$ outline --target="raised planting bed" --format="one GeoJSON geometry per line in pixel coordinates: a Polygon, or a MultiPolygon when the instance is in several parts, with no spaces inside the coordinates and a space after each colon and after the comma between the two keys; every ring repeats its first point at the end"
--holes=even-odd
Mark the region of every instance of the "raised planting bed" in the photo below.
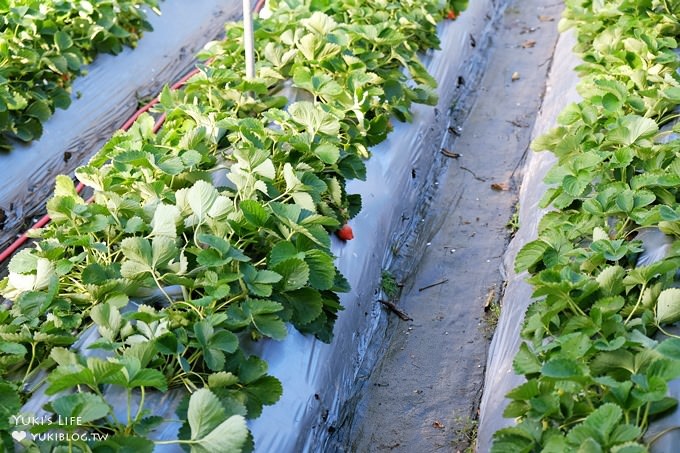
{"type": "MultiPolygon", "coordinates": [[[[645,451],[649,450],[672,451],[672,430],[662,431],[658,426],[670,424],[664,417],[677,407],[676,393],[668,391],[680,375],[679,344],[672,325],[680,319],[680,298],[675,280],[680,263],[677,253],[677,151],[679,143],[673,134],[679,90],[677,36],[680,31],[677,6],[666,2],[604,2],[589,4],[568,1],[562,27],[573,26],[576,38],[575,52],[585,60],[576,69],[581,79],[577,89],[582,100],[565,106],[565,102],[576,99],[576,82],[568,68],[556,65],[551,76],[553,92],[546,99],[543,118],[537,123],[540,134],[557,118],[559,126],[534,141],[535,150],[550,150],[555,157],[532,157],[521,200],[519,243],[514,244],[516,275],[511,276],[498,330],[492,346],[480,424],[480,448],[495,451],[645,451]],[[504,429],[511,421],[499,418],[500,412],[517,423],[504,429]],[[523,378],[510,376],[512,369],[523,378]]],[[[569,65],[569,40],[564,38],[558,48],[556,61],[569,65]]]]}
{"type": "MultiPolygon", "coordinates": [[[[107,440],[72,441],[81,451],[132,448],[142,451],[186,445],[193,451],[239,451],[253,448],[245,420],[257,418],[264,406],[277,402],[283,389],[256,351],[267,357],[271,338],[282,340],[291,327],[328,343],[341,306],[338,293],[349,291],[348,281],[335,266],[329,235],[360,210],[359,196],[347,194],[345,181],[365,177],[369,148],[383,141],[399,120],[427,120],[419,134],[446,123],[440,110],[412,108],[415,103],[436,104],[435,81],[417,56],[440,43],[436,24],[448,11],[435,2],[386,4],[375,10],[364,4],[315,4],[318,10],[278,2],[269,4],[273,16],[255,23],[256,51],[261,57],[254,80],[244,80],[241,26],[227,26],[226,40],[209,46],[203,56],[213,58],[181,91],[161,93],[159,109],[167,118],[157,134],[152,117],[142,116],[128,133],[118,133],[76,175],[95,196],[91,204],[75,193],[69,178],[59,177],[48,210],[54,222],[40,232],[36,245],[17,254],[2,285],[3,295],[11,301],[2,313],[0,337],[7,345],[3,354],[7,369],[1,388],[11,412],[49,395],[48,414],[86,417],[88,431],[111,434],[107,440]],[[155,416],[157,396],[170,388],[169,396],[182,392],[177,412],[182,428],[170,438],[160,438],[166,420],[155,416]],[[125,405],[114,407],[115,395],[122,395],[125,405]],[[83,334],[99,337],[92,344],[83,334]]],[[[261,435],[251,421],[257,449],[291,451],[324,443],[321,429],[314,440],[283,439],[274,431],[272,443],[259,444],[261,435]]],[[[440,30],[448,43],[466,54],[470,35],[448,32],[457,22],[440,30]]],[[[312,348],[305,357],[314,357],[323,345],[294,333],[288,347],[312,348]]],[[[429,63],[450,81],[458,75],[436,55],[429,63]]],[[[349,254],[342,263],[353,283],[361,278],[349,254]]],[[[319,383],[330,393],[341,376],[319,383]]],[[[314,416],[305,414],[301,434],[314,416]]],[[[308,414],[322,414],[321,408],[312,408],[308,414]]],[[[28,435],[21,443],[29,446],[33,439],[28,435]]],[[[351,373],[355,364],[348,364],[345,373],[351,373]]],[[[308,362],[309,373],[318,365],[308,362]]]]}

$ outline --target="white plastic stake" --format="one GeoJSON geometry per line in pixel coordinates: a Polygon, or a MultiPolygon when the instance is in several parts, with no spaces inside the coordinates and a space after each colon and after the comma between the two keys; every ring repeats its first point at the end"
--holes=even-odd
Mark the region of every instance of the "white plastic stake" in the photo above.
{"type": "Polygon", "coordinates": [[[245,61],[246,65],[246,79],[249,80],[255,78],[254,57],[254,47],[253,30],[252,9],[250,0],[243,0],[243,12],[244,34],[245,61]]]}

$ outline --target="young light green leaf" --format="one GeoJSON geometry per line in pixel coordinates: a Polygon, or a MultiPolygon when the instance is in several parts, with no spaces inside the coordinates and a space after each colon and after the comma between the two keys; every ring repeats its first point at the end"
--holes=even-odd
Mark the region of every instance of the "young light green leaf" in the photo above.
{"type": "Polygon", "coordinates": [[[91,318],[95,323],[101,336],[110,341],[115,341],[122,325],[122,318],[118,309],[118,308],[107,303],[103,303],[93,307],[90,313],[91,318]]]}
{"type": "Polygon", "coordinates": [[[275,179],[276,175],[276,170],[273,163],[271,159],[267,158],[260,164],[253,168],[253,172],[263,177],[271,180],[275,179]]]}
{"type": "MultiPolygon", "coordinates": [[[[127,260],[122,263],[120,272],[123,277],[134,279],[144,277],[147,273],[151,274],[157,269],[169,266],[171,262],[176,261],[178,251],[174,239],[164,236],[153,237],[151,242],[144,238],[138,237],[125,238],[121,243],[121,249],[127,260]]],[[[186,263],[183,263],[180,255],[179,260],[173,270],[178,273],[183,273],[186,263]]]]}
{"type": "Polygon", "coordinates": [[[156,237],[152,239],[152,265],[154,269],[165,267],[168,263],[176,258],[177,252],[177,248],[173,239],[168,237],[160,236],[162,237],[156,237]]]}
{"type": "Polygon", "coordinates": [[[668,288],[661,292],[658,298],[656,310],[656,319],[659,324],[669,324],[680,320],[680,288],[668,288]]]}
{"type": "Polygon", "coordinates": [[[314,153],[325,163],[331,165],[335,164],[338,160],[340,156],[339,148],[335,145],[329,143],[325,143],[318,146],[314,149],[314,153]]]}
{"type": "Polygon", "coordinates": [[[192,453],[240,452],[245,444],[248,436],[248,431],[244,417],[237,415],[226,418],[224,409],[219,400],[210,390],[205,388],[195,391],[190,398],[187,417],[191,431],[190,444],[192,453]]]}
{"type": "Polygon", "coordinates": [[[340,130],[340,122],[332,115],[322,110],[310,102],[306,101],[300,101],[290,105],[288,111],[293,119],[300,124],[305,127],[307,132],[313,137],[318,132],[332,136],[337,136],[340,130]]]}
{"type": "Polygon", "coordinates": [[[124,238],[121,244],[121,250],[125,256],[129,261],[124,262],[121,268],[121,273],[124,277],[131,278],[135,278],[142,274],[153,271],[153,253],[150,242],[144,238],[136,237],[124,238]]]}
{"type": "MultiPolygon", "coordinates": [[[[89,187],[99,191],[104,190],[105,185],[101,170],[89,165],[83,166],[76,169],[75,173],[78,180],[89,187]]],[[[70,189],[71,195],[76,196],[72,181],[68,178],[68,182],[67,191],[70,185],[70,189]]],[[[66,195],[69,193],[62,193],[59,195],[66,195]]],[[[59,192],[55,191],[55,195],[59,192]]]]}
{"type": "Polygon", "coordinates": [[[38,257],[32,250],[26,248],[21,250],[13,256],[9,263],[8,270],[13,273],[20,274],[26,274],[34,271],[37,269],[38,257]]]}
{"type": "Polygon", "coordinates": [[[335,20],[326,14],[318,11],[315,11],[312,16],[306,19],[301,20],[301,24],[310,31],[314,32],[320,35],[325,36],[333,31],[338,25],[335,20]]]}
{"type": "Polygon", "coordinates": [[[219,372],[208,375],[208,386],[213,389],[217,388],[228,387],[235,385],[239,382],[239,378],[230,372],[219,372]]]}
{"type": "Polygon", "coordinates": [[[316,212],[316,205],[312,197],[309,193],[305,192],[292,192],[291,195],[296,204],[307,210],[311,212],[316,212]]]}
{"type": "Polygon", "coordinates": [[[618,128],[613,130],[609,137],[609,139],[616,143],[628,146],[633,144],[640,139],[649,137],[658,132],[658,125],[652,118],[646,118],[634,115],[628,115],[628,116],[621,118],[621,126],[618,128]]]}
{"type": "Polygon", "coordinates": [[[283,174],[286,184],[286,191],[292,192],[298,189],[298,187],[302,186],[302,182],[298,179],[293,168],[290,163],[286,162],[283,168],[283,174]]]}
{"type": "Polygon", "coordinates": [[[180,216],[180,211],[176,206],[160,203],[156,208],[151,222],[152,230],[151,235],[155,237],[161,236],[171,238],[173,239],[177,237],[177,226],[180,216]]]}
{"type": "Polygon", "coordinates": [[[200,221],[204,219],[218,196],[218,193],[214,186],[207,182],[202,180],[199,180],[189,189],[186,195],[186,199],[193,212],[200,221]]]}
{"type": "MultiPolygon", "coordinates": [[[[54,400],[50,404],[55,413],[65,420],[75,420],[83,424],[91,422],[107,416],[111,410],[108,404],[103,400],[101,396],[90,393],[76,393],[69,395],[63,396],[54,400]]],[[[71,424],[71,429],[78,428],[73,424],[71,424]]]]}
{"type": "Polygon", "coordinates": [[[87,385],[92,386],[96,385],[96,379],[92,371],[80,364],[73,364],[69,365],[60,365],[48,375],[48,381],[49,385],[45,392],[46,394],[51,395],[63,390],[80,385],[87,385]]]}

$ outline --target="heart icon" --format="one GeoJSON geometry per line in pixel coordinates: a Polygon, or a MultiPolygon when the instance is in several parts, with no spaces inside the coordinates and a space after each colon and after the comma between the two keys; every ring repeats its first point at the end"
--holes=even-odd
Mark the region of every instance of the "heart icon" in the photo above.
{"type": "Polygon", "coordinates": [[[27,437],[27,435],[26,431],[13,431],[11,435],[17,442],[21,442],[23,440],[27,437]]]}

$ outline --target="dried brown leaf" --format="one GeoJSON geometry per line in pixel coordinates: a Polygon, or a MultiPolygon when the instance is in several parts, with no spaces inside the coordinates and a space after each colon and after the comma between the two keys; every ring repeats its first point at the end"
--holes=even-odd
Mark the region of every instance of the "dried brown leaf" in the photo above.
{"type": "Polygon", "coordinates": [[[457,158],[461,156],[461,154],[451,151],[445,148],[442,148],[441,151],[442,154],[447,157],[453,158],[457,158]]]}
{"type": "Polygon", "coordinates": [[[489,290],[487,294],[485,302],[483,307],[485,311],[489,309],[489,308],[496,298],[496,294],[495,285],[494,284],[489,290]]]}

